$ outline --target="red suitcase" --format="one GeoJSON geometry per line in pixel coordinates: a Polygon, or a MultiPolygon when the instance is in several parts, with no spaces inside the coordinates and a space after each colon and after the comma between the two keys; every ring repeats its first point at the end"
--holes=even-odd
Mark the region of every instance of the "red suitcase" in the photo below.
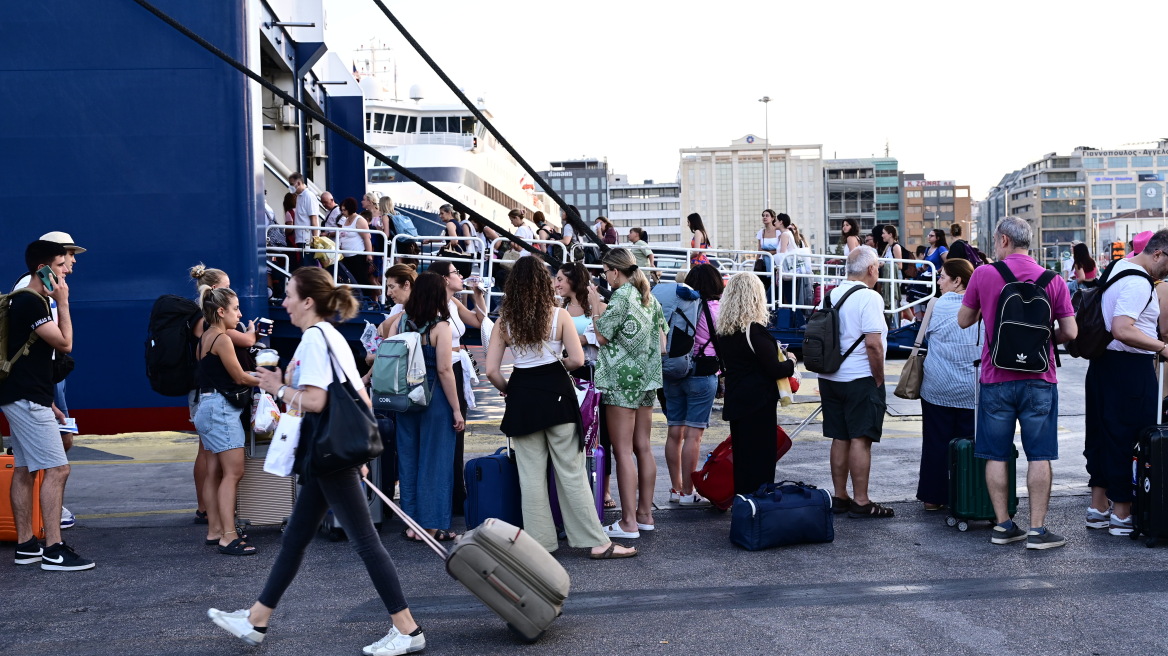
{"type": "MultiPolygon", "coordinates": [[[[735,495],[733,468],[733,456],[730,436],[729,436],[711,452],[700,470],[691,473],[691,479],[695,489],[699,495],[709,500],[712,505],[720,510],[727,510],[732,506],[735,495]]],[[[792,447],[792,441],[781,426],[777,428],[776,439],[777,443],[776,462],[792,447]]]]}
{"type": "MultiPolygon", "coordinates": [[[[0,455],[0,542],[17,542],[17,534],[10,496],[11,485],[15,469],[14,456],[10,455],[0,455]]],[[[39,497],[44,472],[38,472],[35,479],[32,497],[32,520],[34,536],[40,539],[44,540],[45,534],[39,497]]]]}

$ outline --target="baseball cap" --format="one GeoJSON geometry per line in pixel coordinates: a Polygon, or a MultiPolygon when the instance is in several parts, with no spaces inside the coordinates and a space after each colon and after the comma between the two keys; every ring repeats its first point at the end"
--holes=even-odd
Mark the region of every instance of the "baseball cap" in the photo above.
{"type": "MultiPolygon", "coordinates": [[[[40,239],[42,240],[54,242],[61,244],[68,249],[72,249],[77,253],[82,253],[88,250],[77,245],[69,234],[61,231],[54,231],[42,235],[40,239]]],[[[1149,237],[1152,233],[1148,233],[1149,237]]]]}
{"type": "Polygon", "coordinates": [[[1127,255],[1126,258],[1131,258],[1141,253],[1154,233],[1151,231],[1143,231],[1134,236],[1132,240],[1133,245],[1132,252],[1127,255]]]}

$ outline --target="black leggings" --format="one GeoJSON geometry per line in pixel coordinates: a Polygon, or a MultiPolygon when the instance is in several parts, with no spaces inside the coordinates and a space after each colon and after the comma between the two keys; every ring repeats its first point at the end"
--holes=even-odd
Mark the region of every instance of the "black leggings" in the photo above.
{"type": "Polygon", "coordinates": [[[776,407],[772,405],[763,410],[758,410],[738,419],[729,421],[733,454],[734,489],[736,494],[750,495],[757,491],[761,485],[775,483],[776,465],[776,446],[777,422],[776,407]]]}
{"type": "Polygon", "coordinates": [[[302,485],[291,516],[283,536],[280,550],[258,601],[269,608],[275,608],[298,571],[309,543],[316,533],[327,511],[331,507],[338,521],[361,558],[372,581],[388,612],[392,614],[408,609],[394,564],[375,529],[369,513],[367,499],[361,487],[359,468],[351,468],[330,476],[314,476],[302,485]]]}

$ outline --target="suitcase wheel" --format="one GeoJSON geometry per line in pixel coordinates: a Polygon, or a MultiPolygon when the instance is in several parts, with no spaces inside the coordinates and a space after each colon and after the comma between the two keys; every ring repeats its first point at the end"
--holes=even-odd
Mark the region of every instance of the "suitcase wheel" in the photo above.
{"type": "Polygon", "coordinates": [[[535,644],[543,634],[542,632],[534,638],[530,639],[526,637],[521,633],[512,625],[508,622],[507,626],[508,630],[518,639],[526,644],[535,644]]]}
{"type": "Polygon", "coordinates": [[[968,522],[964,521],[957,522],[957,527],[959,531],[964,532],[968,530],[969,526],[968,522]]]}
{"type": "Polygon", "coordinates": [[[1145,546],[1148,548],[1154,548],[1157,542],[1157,538],[1153,537],[1149,537],[1145,542],[1145,546]]]}
{"type": "Polygon", "coordinates": [[[947,526],[951,527],[955,527],[957,525],[957,521],[956,518],[950,515],[946,518],[946,522],[947,526]]]}

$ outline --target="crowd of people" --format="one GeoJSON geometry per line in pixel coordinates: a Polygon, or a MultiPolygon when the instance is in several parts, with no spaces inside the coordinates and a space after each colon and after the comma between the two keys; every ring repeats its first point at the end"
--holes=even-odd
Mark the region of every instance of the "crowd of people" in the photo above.
{"type": "MultiPolygon", "coordinates": [[[[766,329],[771,319],[762,274],[723,275],[699,249],[676,281],[652,281],[645,270],[653,261],[642,230],[634,228],[626,246],[606,251],[595,279],[581,258],[553,269],[521,248],[512,259],[486,359],[487,380],[506,397],[500,429],[514,441],[525,529],[550,552],[559,546],[546,483],[552,466],[567,543],[600,560],[637,556],[638,549],[617,543],[657,529],[652,498],[658,471],[649,439],[659,390],[668,429],[665,452],[672,504],[701,503],[691,480],[720,387],[734,452],[734,490],[745,495],[775,480],[778,381],[795,375],[796,362],[766,329]],[[588,480],[577,385],[587,380],[601,392],[600,434],[621,499],[619,518],[607,526],[598,521],[588,480]],[[697,307],[685,375],[664,376],[671,316],[686,301],[697,307]],[[514,366],[508,378],[502,365],[509,349],[514,366]]],[[[935,266],[939,294],[924,304],[923,337],[928,343],[920,391],[923,420],[918,498],[930,512],[949,506],[947,447],[952,438],[975,436],[975,456],[986,461],[986,482],[996,516],[991,543],[1025,542],[1028,549],[1059,548],[1067,540],[1046,527],[1053,462],[1057,457],[1058,378],[1055,366],[1029,372],[1007,366],[993,353],[999,297],[1008,283],[1042,281],[1051,311],[1051,336],[1041,356],[1053,363],[1056,346],[1077,338],[1072,289],[1101,288],[1103,318],[1113,339],[1086,372],[1086,454],[1091,491],[1085,525],[1121,536],[1132,533],[1131,446],[1159,403],[1154,363],[1168,351],[1168,298],[1156,284],[1168,275],[1168,230],[1138,235],[1132,254],[1100,271],[1085,248],[1074,247],[1073,282],[1051,275],[1031,257],[1031,227],[1023,220],[1007,216],[993,232],[992,258],[959,239],[960,229],[931,232],[919,258],[935,266]],[[1028,462],[1029,526],[1018,525],[1008,512],[1008,469],[1017,425],[1028,462]]],[[[282,305],[303,336],[285,371],[248,371],[237,352],[257,344],[255,322],[244,323],[228,274],[200,264],[190,270],[202,319],[192,328],[197,372],[188,401],[200,444],[194,467],[197,523],[206,525],[205,543],[232,557],[257,553],[233,521],[238,483],[243,474],[245,433],[234,397],[262,389],[295,413],[320,413],[329,403],[329,384],[337,374],[354,383],[366,405],[371,358],[360,366],[333,323],[356,315],[358,298],[321,266],[299,266],[287,280],[282,305]]],[[[27,245],[26,276],[8,302],[10,376],[0,382],[0,408],[9,419],[15,467],[11,495],[18,535],[14,562],[67,572],[95,567],[62,540],[60,531],[74,522],[61,503],[69,471],[64,376],[72,341],[68,278],[82,248],[59,231],[27,245]],[[40,471],[45,545],[32,533],[33,476],[40,471]]],[[[488,302],[482,285],[468,285],[469,263],[456,257],[431,260],[425,271],[401,262],[381,270],[365,255],[344,258],[393,302],[378,332],[383,339],[409,331],[419,335],[432,397],[424,410],[396,416],[396,446],[401,506],[438,542],[460,539],[452,522],[463,506],[463,442],[474,368],[462,337],[487,323],[488,302]]],[[[889,260],[909,259],[892,225],[863,236],[851,219],[844,221],[839,242],[846,278],[823,299],[838,308],[842,366],[818,377],[829,455],[832,512],[856,518],[893,518],[895,511],[869,497],[873,446],[881,441],[885,411],[888,287],[889,260]]],[[[250,609],[209,612],[215,623],[253,645],[263,640],[269,618],[298,568],[312,536],[330,506],[359,554],[391,618],[390,632],[364,652],[381,655],[419,650],[426,640],[408,608],[392,561],[374,527],[360,483],[364,468],[352,467],[336,474],[305,476],[267,584],[250,609]]],[[[352,197],[337,203],[322,194],[325,221],[299,218],[304,179],[293,175],[297,197],[286,200],[290,244],[307,244],[315,227],[338,227],[343,250],[374,250],[367,232],[344,237],[345,228],[382,230],[386,239],[408,232],[388,198],[364,197],[365,218],[352,197]]],[[[787,215],[765,210],[757,248],[773,256],[764,273],[774,275],[778,256],[807,245],[787,215]]],[[[458,253],[485,253],[493,240],[484,228],[444,205],[445,234],[468,242],[458,253]]],[[[560,233],[543,221],[535,227],[568,251],[578,241],[569,222],[560,233]]],[[[695,249],[710,245],[699,215],[691,214],[695,249]]],[[[519,210],[511,215],[517,237],[536,237],[519,210]]],[[[595,232],[615,246],[615,231],[605,219],[595,232]]],[[[895,275],[917,279],[922,271],[905,262],[895,275]]],[[[604,506],[616,508],[604,479],[604,506]]],[[[422,541],[408,528],[402,538],[422,541]]]]}

